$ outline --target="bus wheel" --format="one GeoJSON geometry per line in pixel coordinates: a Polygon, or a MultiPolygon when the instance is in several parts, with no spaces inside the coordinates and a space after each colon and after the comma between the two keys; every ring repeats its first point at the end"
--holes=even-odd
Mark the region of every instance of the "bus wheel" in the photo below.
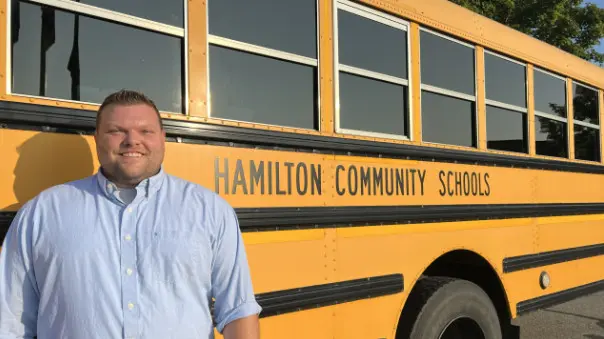
{"type": "Polygon", "coordinates": [[[419,280],[410,297],[409,302],[412,302],[411,309],[416,311],[416,318],[411,329],[410,339],[501,339],[502,337],[499,319],[495,307],[486,293],[477,285],[469,281],[445,277],[425,277],[419,280]]]}

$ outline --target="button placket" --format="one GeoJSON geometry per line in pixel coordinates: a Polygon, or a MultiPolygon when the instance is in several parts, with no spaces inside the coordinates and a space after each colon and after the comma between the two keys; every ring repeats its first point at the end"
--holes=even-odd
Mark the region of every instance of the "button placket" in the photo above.
{"type": "Polygon", "coordinates": [[[138,283],[136,275],[136,245],[137,240],[136,231],[136,208],[131,205],[125,207],[122,215],[121,228],[122,235],[121,258],[122,302],[124,313],[124,333],[126,337],[136,337],[138,330],[138,311],[137,302],[138,304],[137,285],[138,283]]]}

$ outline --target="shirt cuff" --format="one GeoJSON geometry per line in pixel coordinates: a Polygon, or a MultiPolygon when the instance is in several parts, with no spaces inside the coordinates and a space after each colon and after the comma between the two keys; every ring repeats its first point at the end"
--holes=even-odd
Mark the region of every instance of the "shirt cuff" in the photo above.
{"type": "Polygon", "coordinates": [[[250,301],[242,304],[237,307],[229,312],[222,320],[217,323],[216,327],[218,332],[222,334],[225,326],[232,321],[252,315],[259,314],[262,310],[261,306],[255,301],[250,301]]]}

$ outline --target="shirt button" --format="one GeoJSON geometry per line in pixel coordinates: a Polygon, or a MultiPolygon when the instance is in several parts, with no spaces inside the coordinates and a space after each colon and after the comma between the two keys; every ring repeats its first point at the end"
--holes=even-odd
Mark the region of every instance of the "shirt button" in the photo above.
{"type": "Polygon", "coordinates": [[[129,303],[128,306],[128,307],[131,311],[134,307],[134,304],[133,303],[129,303]]]}
{"type": "Polygon", "coordinates": [[[128,212],[132,212],[132,208],[128,208],[128,212]]]}
{"type": "Polygon", "coordinates": [[[127,270],[127,274],[130,275],[133,273],[133,270],[129,268],[127,270]]]}
{"type": "Polygon", "coordinates": [[[124,240],[130,241],[131,239],[131,237],[128,233],[124,238],[126,239],[124,240]]]}

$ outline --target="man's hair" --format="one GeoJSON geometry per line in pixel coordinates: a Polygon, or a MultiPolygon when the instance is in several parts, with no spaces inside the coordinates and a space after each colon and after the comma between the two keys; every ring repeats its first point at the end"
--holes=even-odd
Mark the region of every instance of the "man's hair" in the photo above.
{"type": "Polygon", "coordinates": [[[107,96],[102,103],[97,112],[96,123],[96,128],[98,129],[101,116],[102,112],[106,109],[111,106],[118,105],[126,106],[131,105],[144,104],[152,108],[156,112],[159,122],[161,130],[163,127],[163,123],[159,111],[155,105],[154,101],[141,92],[130,90],[122,89],[107,96]]]}

